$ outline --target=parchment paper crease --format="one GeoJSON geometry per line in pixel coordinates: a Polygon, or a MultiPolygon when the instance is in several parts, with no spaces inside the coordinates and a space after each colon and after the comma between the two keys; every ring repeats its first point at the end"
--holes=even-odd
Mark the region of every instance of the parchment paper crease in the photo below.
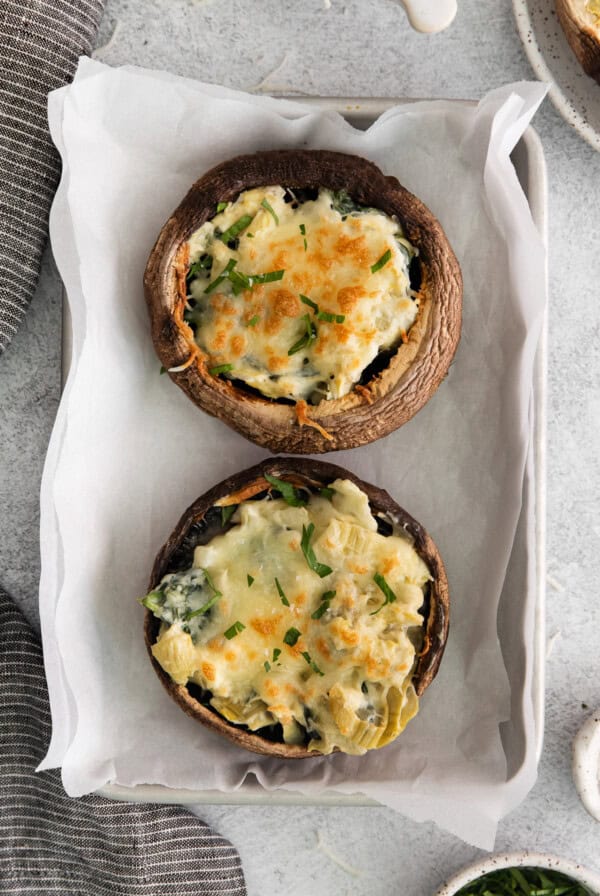
{"type": "MultiPolygon", "coordinates": [[[[326,787],[369,795],[417,820],[430,819],[475,845],[491,848],[498,820],[524,797],[535,778],[530,663],[524,671],[521,700],[526,747],[521,768],[508,780],[499,726],[510,714],[510,691],[496,632],[497,609],[520,511],[529,448],[533,363],[544,307],[544,250],[508,156],[544,96],[542,85],[521,83],[492,92],[477,108],[448,102],[426,102],[393,108],[366,132],[355,131],[340,117],[286,101],[251,96],[158,73],[131,68],[114,69],[83,59],[73,84],[50,95],[49,116],[52,135],[63,157],[63,175],[52,213],[51,238],[73,315],[73,361],[51,442],[42,487],[42,577],[40,598],[45,656],[53,719],[53,739],[43,767],[61,766],[65,790],[75,797],[106,784],[160,783],[173,787],[232,790],[259,782],[267,791],[280,786],[314,795],[326,787]],[[423,699],[419,715],[394,745],[359,758],[337,755],[308,762],[282,762],[256,757],[204,730],[169,700],[149,665],[142,639],[142,611],[135,599],[144,593],[153,558],[187,504],[219,479],[260,459],[265,453],[199,410],[164,376],[152,347],[141,282],[145,263],[160,228],[193,181],[213,164],[244,151],[299,146],[335,149],[368,156],[425,201],[441,221],[461,263],[465,285],[464,328],[456,360],[436,396],[406,427],[371,446],[331,458],[386,489],[431,531],[446,561],[452,596],[451,636],[440,674],[423,699]]],[[[510,596],[522,604],[522,627],[515,637],[531,647],[534,589],[510,596]]]]}

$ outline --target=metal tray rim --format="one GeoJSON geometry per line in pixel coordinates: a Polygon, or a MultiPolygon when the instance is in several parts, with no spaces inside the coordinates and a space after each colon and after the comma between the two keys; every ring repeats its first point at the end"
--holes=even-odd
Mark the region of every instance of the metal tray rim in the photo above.
{"type": "MultiPolygon", "coordinates": [[[[536,586],[532,696],[535,731],[536,760],[540,759],[543,743],[545,679],[546,471],[546,431],[548,327],[546,309],[535,362],[533,392],[534,398],[533,441],[535,465],[534,478],[536,568],[536,586]]],[[[267,791],[259,785],[244,785],[243,789],[227,792],[213,790],[205,791],[182,788],[171,788],[157,784],[139,784],[132,787],[109,783],[96,790],[97,794],[112,800],[143,803],[148,802],[188,805],[199,804],[228,805],[381,806],[378,802],[359,793],[351,794],[328,790],[308,796],[286,789],[267,791]]],[[[535,225],[547,247],[547,184],[546,165],[541,141],[533,127],[529,125],[518,144],[523,146],[527,165],[527,183],[524,189],[535,225]]],[[[383,98],[297,96],[285,97],[321,110],[337,112],[348,120],[358,119],[366,126],[395,105],[422,101],[417,98],[383,98]]],[[[66,377],[71,357],[70,321],[67,301],[63,302],[63,383],[66,377]]],[[[474,100],[451,99],[453,103],[475,106],[474,100]]],[[[546,265],[544,289],[547,296],[548,273],[546,265]]]]}

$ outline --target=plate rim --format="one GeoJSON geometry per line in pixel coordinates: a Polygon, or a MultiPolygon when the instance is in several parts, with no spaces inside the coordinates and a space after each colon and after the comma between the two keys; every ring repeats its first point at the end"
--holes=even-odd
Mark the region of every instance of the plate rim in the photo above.
{"type": "MultiPolygon", "coordinates": [[[[588,121],[574,106],[557,82],[541,50],[536,33],[534,29],[529,7],[530,0],[512,0],[513,10],[520,39],[527,57],[538,79],[548,84],[548,95],[557,110],[569,126],[573,128],[593,149],[600,152],[600,130],[596,130],[588,121]]],[[[550,14],[556,14],[553,7],[550,14]]]]}

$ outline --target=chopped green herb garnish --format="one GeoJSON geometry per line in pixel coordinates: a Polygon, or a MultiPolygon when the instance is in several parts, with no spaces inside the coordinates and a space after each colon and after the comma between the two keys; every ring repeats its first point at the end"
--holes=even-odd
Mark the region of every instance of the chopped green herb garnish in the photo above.
{"type": "Polygon", "coordinates": [[[150,591],[145,597],[139,599],[139,603],[156,615],[159,615],[158,612],[163,606],[165,599],[164,593],[160,590],[150,591]]]}
{"type": "Polygon", "coordinates": [[[213,281],[208,286],[204,291],[205,294],[208,294],[218,287],[223,282],[229,278],[229,274],[233,271],[237,263],[236,259],[230,259],[222,273],[213,281]]]}
{"type": "Polygon", "coordinates": [[[264,477],[269,484],[277,491],[278,491],[289,506],[305,506],[307,502],[298,496],[296,490],[292,484],[283,480],[277,478],[269,474],[265,474],[264,477]]]}
{"type": "Polygon", "coordinates": [[[273,663],[277,662],[278,659],[281,654],[281,649],[276,647],[273,651],[273,656],[272,661],[273,663]]]}
{"type": "Polygon", "coordinates": [[[268,673],[271,669],[271,664],[267,661],[265,661],[264,664],[265,671],[268,673]]]}
{"type": "Polygon", "coordinates": [[[241,232],[249,226],[253,219],[251,215],[244,215],[239,219],[218,237],[225,244],[237,238],[241,232]]]}
{"type": "Polygon", "coordinates": [[[212,368],[209,368],[208,372],[213,376],[217,376],[221,374],[231,372],[234,368],[232,364],[222,364],[224,365],[219,365],[212,368]]]}
{"type": "Polygon", "coordinates": [[[208,602],[198,609],[194,611],[186,613],[184,619],[187,621],[195,617],[205,613],[222,597],[222,593],[215,586],[207,570],[202,567],[202,571],[209,587],[213,592],[213,597],[208,602]]]}
{"type": "Polygon", "coordinates": [[[260,317],[259,315],[255,315],[248,321],[247,326],[248,327],[253,327],[260,321],[260,317]]]}
{"type": "Polygon", "coordinates": [[[248,238],[254,238],[254,234],[250,232],[248,232],[244,235],[248,238]]]}
{"type": "Polygon", "coordinates": [[[237,505],[233,504],[221,508],[221,523],[222,527],[225,527],[231,518],[237,508],[237,505]]]}
{"type": "Polygon", "coordinates": [[[249,574],[247,574],[247,579],[248,587],[251,587],[255,580],[254,577],[249,574]]]}
{"type": "Polygon", "coordinates": [[[210,600],[198,609],[194,611],[188,611],[183,617],[186,622],[198,616],[206,613],[222,596],[221,592],[216,592],[210,600]]]}
{"type": "Polygon", "coordinates": [[[457,896],[591,896],[590,891],[584,886],[570,877],[552,869],[544,869],[533,867],[527,867],[519,868],[513,867],[493,871],[480,877],[464,886],[457,892],[457,896]]]}
{"type": "Polygon", "coordinates": [[[310,656],[309,652],[302,652],[302,656],[309,665],[314,672],[322,676],[325,675],[324,674],[315,663],[310,656]]]}
{"type": "Polygon", "coordinates": [[[286,632],[283,639],[284,643],[288,644],[288,645],[294,647],[301,635],[300,631],[293,627],[290,627],[286,632]]]}
{"type": "Polygon", "coordinates": [[[311,618],[315,620],[319,620],[325,613],[329,608],[329,602],[324,602],[319,605],[319,607],[311,614],[311,618]]]}
{"type": "Polygon", "coordinates": [[[167,372],[167,368],[163,366],[160,367],[159,375],[162,375],[166,373],[167,372]]]}
{"type": "Polygon", "coordinates": [[[245,625],[241,621],[237,620],[233,625],[224,632],[224,637],[230,640],[236,636],[245,629],[245,625]]]}
{"type": "Polygon", "coordinates": [[[389,248],[380,258],[376,263],[371,266],[371,273],[375,273],[385,266],[391,259],[392,255],[389,248]]]}
{"type": "Polygon", "coordinates": [[[318,320],[329,322],[343,323],[345,320],[345,315],[336,314],[319,310],[318,304],[308,297],[304,295],[300,294],[300,298],[302,302],[313,310],[318,320]]]}
{"type": "Polygon", "coordinates": [[[345,320],[345,315],[339,314],[335,314],[328,312],[322,311],[318,311],[316,316],[318,320],[333,323],[337,323],[342,324],[345,320]]]}
{"type": "Polygon", "coordinates": [[[308,306],[312,308],[315,313],[318,313],[319,307],[317,303],[316,303],[308,297],[304,295],[300,294],[301,302],[308,306]]]}
{"type": "Polygon", "coordinates": [[[336,590],[330,591],[325,591],[321,598],[321,603],[317,609],[311,614],[311,618],[316,620],[320,619],[329,608],[331,601],[336,594],[336,590]]]}
{"type": "Polygon", "coordinates": [[[309,543],[314,531],[314,524],[311,522],[308,527],[303,526],[302,530],[301,549],[310,568],[314,571],[322,578],[330,574],[333,570],[328,566],[317,561],[313,549],[309,543]]]}
{"type": "Polygon", "coordinates": [[[330,487],[323,487],[319,489],[319,493],[324,497],[331,500],[335,494],[335,490],[330,487]]]}
{"type": "Polygon", "coordinates": [[[209,285],[204,291],[206,295],[211,292],[219,286],[226,280],[230,281],[232,285],[233,291],[236,296],[246,289],[252,289],[255,285],[282,280],[286,270],[281,270],[273,271],[262,274],[256,274],[248,275],[236,270],[237,260],[231,258],[227,265],[220,275],[213,281],[209,285]]]}
{"type": "Polygon", "coordinates": [[[229,203],[227,202],[219,202],[217,206],[217,214],[223,212],[227,207],[229,203]]]}
{"type": "Polygon", "coordinates": [[[207,583],[212,591],[219,596],[221,596],[221,592],[217,589],[212,580],[208,572],[205,568],[201,568],[204,575],[207,583]]]}
{"type": "Polygon", "coordinates": [[[291,356],[310,344],[317,336],[317,331],[316,326],[312,323],[308,314],[304,314],[302,318],[305,324],[306,330],[305,334],[288,350],[288,356],[291,356]]]}
{"type": "Polygon", "coordinates": [[[253,275],[249,278],[252,282],[252,285],[259,283],[259,284],[278,281],[282,279],[285,273],[284,269],[274,271],[259,275],[253,275]]]}
{"type": "Polygon", "coordinates": [[[275,582],[279,596],[280,596],[282,604],[288,607],[290,606],[289,600],[287,598],[277,578],[275,578],[275,582]]]}
{"type": "Polygon", "coordinates": [[[261,205],[274,219],[276,225],[279,225],[279,219],[277,215],[272,207],[266,198],[262,200],[261,205]]]}
{"type": "Polygon", "coordinates": [[[308,251],[307,250],[306,228],[304,223],[303,223],[299,225],[300,232],[303,237],[303,239],[304,251],[308,251]]]}
{"type": "Polygon", "coordinates": [[[369,615],[375,615],[386,605],[395,602],[397,599],[396,595],[387,583],[383,575],[379,573],[375,573],[373,580],[377,585],[385,596],[385,601],[378,609],[369,615]]]}
{"type": "Polygon", "coordinates": [[[238,271],[233,271],[229,273],[229,279],[232,284],[234,295],[239,295],[244,289],[252,289],[255,285],[260,284],[277,281],[283,278],[285,270],[279,270],[261,274],[247,275],[238,271]]]}
{"type": "Polygon", "coordinates": [[[232,285],[232,290],[235,296],[238,296],[240,293],[249,288],[249,278],[243,273],[236,271],[232,271],[229,275],[229,279],[232,285]]]}

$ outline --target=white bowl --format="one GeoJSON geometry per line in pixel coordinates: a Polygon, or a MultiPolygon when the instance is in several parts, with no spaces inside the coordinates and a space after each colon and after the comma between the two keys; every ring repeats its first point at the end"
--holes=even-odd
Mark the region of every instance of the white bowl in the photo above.
{"type": "Polygon", "coordinates": [[[456,893],[464,886],[485,874],[501,869],[511,867],[535,867],[552,870],[567,875],[588,888],[596,896],[600,896],[600,875],[572,861],[548,854],[542,854],[525,850],[512,853],[504,853],[493,855],[478,861],[460,871],[447,881],[436,891],[435,896],[451,896],[456,893]]]}
{"type": "Polygon", "coordinates": [[[593,715],[589,717],[580,730],[574,740],[573,747],[572,771],[575,784],[580,797],[585,807],[591,816],[600,822],[600,708],[593,715]]]}

